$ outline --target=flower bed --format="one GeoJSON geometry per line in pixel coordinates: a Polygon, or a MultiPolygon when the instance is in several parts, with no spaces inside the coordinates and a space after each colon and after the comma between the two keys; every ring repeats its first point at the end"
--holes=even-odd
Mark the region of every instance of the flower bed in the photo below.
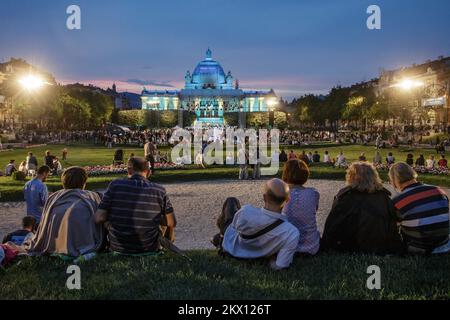
{"type": "MultiPolygon", "coordinates": [[[[120,165],[112,166],[114,165],[107,166],[103,166],[99,165],[95,166],[87,166],[83,168],[87,171],[89,176],[101,176],[106,175],[123,174],[127,174],[127,166],[124,164],[120,165]]],[[[183,168],[183,165],[179,165],[172,163],[155,163],[155,169],[160,170],[168,170],[179,169],[183,168]]]]}
{"type": "Polygon", "coordinates": [[[415,169],[415,171],[420,174],[442,175],[449,175],[450,173],[450,172],[449,168],[443,167],[425,168],[427,167],[421,166],[417,166],[413,168],[415,169]]]}
{"type": "MultiPolygon", "coordinates": [[[[448,175],[450,174],[450,170],[448,168],[444,167],[438,167],[428,168],[424,166],[414,166],[413,169],[419,174],[441,175],[448,175]]],[[[376,169],[380,171],[389,171],[391,165],[383,164],[377,164],[379,165],[375,165],[376,169]]]]}
{"type": "MultiPolygon", "coordinates": [[[[437,166],[432,168],[428,168],[425,166],[413,166],[413,169],[419,174],[440,175],[450,175],[450,169],[447,167],[441,167],[437,166]]],[[[385,172],[389,171],[391,165],[385,164],[374,164],[375,168],[379,171],[385,171],[385,172]]],[[[340,166],[332,165],[336,168],[347,169],[352,164],[347,162],[345,163],[338,165],[340,166]]],[[[312,166],[318,165],[316,164],[312,164],[312,166]]],[[[325,164],[321,164],[319,165],[323,165],[325,164]]],[[[331,165],[333,164],[328,164],[331,165]]]]}

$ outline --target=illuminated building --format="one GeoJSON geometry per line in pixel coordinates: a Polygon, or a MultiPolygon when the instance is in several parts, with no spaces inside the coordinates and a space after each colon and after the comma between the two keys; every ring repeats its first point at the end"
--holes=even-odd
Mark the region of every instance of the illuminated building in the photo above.
{"type": "Polygon", "coordinates": [[[238,80],[235,81],[230,71],[225,73],[220,63],[212,59],[212,54],[210,49],[208,49],[204,60],[198,63],[193,72],[187,71],[185,77],[185,85],[183,89],[179,90],[148,90],[144,89],[141,96],[142,102],[142,109],[151,110],[185,110],[195,112],[197,121],[198,122],[210,124],[224,124],[224,113],[231,112],[270,112],[279,101],[273,90],[267,91],[246,91],[239,88],[238,80]]]}

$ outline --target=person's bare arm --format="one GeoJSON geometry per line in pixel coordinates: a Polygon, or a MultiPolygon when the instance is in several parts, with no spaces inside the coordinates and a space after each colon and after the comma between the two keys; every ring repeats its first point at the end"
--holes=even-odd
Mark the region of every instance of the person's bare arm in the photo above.
{"type": "Polygon", "coordinates": [[[175,228],[176,226],[176,219],[174,213],[169,213],[165,215],[166,221],[165,220],[167,227],[171,228],[175,228]]]}
{"type": "Polygon", "coordinates": [[[104,223],[107,219],[107,210],[102,209],[98,209],[94,215],[94,220],[96,224],[100,224],[104,223]]]}

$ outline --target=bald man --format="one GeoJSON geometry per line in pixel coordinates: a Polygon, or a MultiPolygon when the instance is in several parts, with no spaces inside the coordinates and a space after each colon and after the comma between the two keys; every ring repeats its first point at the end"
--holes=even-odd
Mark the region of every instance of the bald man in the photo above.
{"type": "Polygon", "coordinates": [[[270,258],[270,265],[273,269],[278,270],[289,267],[292,262],[299,240],[299,234],[298,229],[288,222],[285,216],[281,215],[282,209],[289,199],[289,186],[279,179],[271,179],[264,185],[263,190],[264,208],[258,208],[251,205],[244,205],[236,214],[232,223],[227,229],[225,233],[222,246],[225,252],[234,257],[244,259],[270,258]]]}

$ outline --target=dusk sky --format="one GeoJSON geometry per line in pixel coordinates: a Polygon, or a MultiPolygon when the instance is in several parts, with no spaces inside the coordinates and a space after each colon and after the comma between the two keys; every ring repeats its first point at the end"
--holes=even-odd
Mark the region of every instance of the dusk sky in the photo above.
{"type": "Polygon", "coordinates": [[[5,61],[12,57],[20,57],[49,71],[62,83],[79,82],[90,83],[105,87],[115,82],[120,91],[140,92],[145,84],[146,89],[182,88],[186,70],[192,71],[210,46],[214,58],[221,63],[225,71],[231,70],[243,88],[262,89],[274,88],[279,96],[290,98],[306,93],[325,93],[336,84],[347,85],[377,77],[381,68],[392,69],[450,55],[450,0],[388,0],[384,1],[348,0],[309,1],[293,0],[183,0],[178,1],[134,0],[98,0],[72,1],[0,0],[0,61],[5,61]],[[367,7],[374,3],[381,6],[382,30],[368,30],[366,26],[367,7]],[[66,9],[71,3],[81,6],[81,30],[67,30],[66,25],[66,9]]]}

